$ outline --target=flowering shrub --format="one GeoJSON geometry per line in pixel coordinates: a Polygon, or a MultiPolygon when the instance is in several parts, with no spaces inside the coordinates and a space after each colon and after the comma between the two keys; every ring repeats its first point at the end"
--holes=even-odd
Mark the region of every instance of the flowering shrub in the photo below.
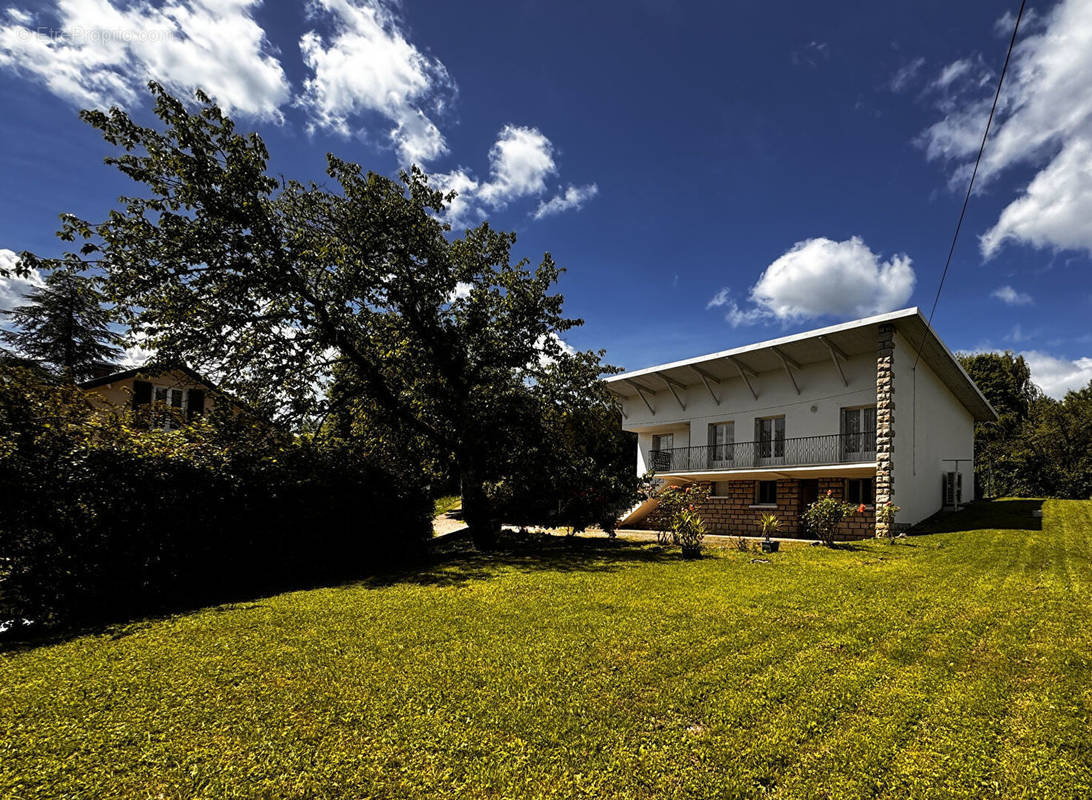
{"type": "Polygon", "coordinates": [[[854,513],[865,511],[864,504],[856,507],[840,499],[834,497],[832,491],[828,490],[826,494],[808,506],[802,516],[804,520],[817,534],[822,541],[828,545],[833,543],[835,533],[842,520],[854,513]]]}
{"type": "Polygon", "coordinates": [[[699,510],[709,497],[709,487],[703,484],[695,484],[682,487],[669,486],[660,490],[658,495],[659,502],[653,522],[660,532],[660,544],[672,543],[682,547],[684,557],[696,557],[700,552],[701,544],[705,534],[705,527],[699,510]]]}

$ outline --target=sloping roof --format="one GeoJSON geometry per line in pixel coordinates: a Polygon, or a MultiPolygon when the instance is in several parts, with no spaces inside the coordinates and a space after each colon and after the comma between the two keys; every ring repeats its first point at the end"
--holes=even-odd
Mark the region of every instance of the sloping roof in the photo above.
{"type": "Polygon", "coordinates": [[[219,391],[217,385],[184,364],[178,365],[162,365],[158,366],[146,365],[83,381],[77,384],[81,389],[90,389],[116,382],[130,379],[139,375],[154,376],[177,370],[185,374],[196,382],[207,386],[212,389],[219,391]]]}
{"type": "Polygon", "coordinates": [[[890,322],[915,350],[922,341],[921,358],[978,421],[993,421],[997,419],[995,411],[952,353],[941,340],[917,307],[913,307],[701,356],[635,370],[606,378],[607,386],[618,395],[633,396],[637,394],[636,384],[648,391],[661,391],[670,383],[684,386],[701,385],[703,373],[718,380],[783,368],[783,357],[800,365],[831,360],[833,351],[849,356],[875,352],[876,338],[873,327],[890,322]]]}

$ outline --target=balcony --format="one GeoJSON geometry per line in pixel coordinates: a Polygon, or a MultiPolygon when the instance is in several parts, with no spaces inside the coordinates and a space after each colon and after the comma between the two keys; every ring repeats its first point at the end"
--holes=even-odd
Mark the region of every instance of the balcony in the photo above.
{"type": "Polygon", "coordinates": [[[823,466],[876,461],[876,432],[868,432],[836,434],[711,445],[655,450],[649,451],[649,467],[658,474],[682,472],[722,472],[792,466],[823,466]]]}

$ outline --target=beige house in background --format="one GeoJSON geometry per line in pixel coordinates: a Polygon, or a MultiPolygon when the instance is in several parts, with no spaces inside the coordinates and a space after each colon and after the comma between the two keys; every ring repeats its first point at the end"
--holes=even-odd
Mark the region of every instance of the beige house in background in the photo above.
{"type": "Polygon", "coordinates": [[[228,402],[238,411],[242,407],[228,398],[211,382],[185,365],[160,371],[140,367],[104,375],[81,382],[77,385],[90,394],[93,402],[98,408],[123,410],[129,409],[146,414],[150,427],[170,430],[177,428],[198,416],[210,412],[220,403],[228,402]]]}

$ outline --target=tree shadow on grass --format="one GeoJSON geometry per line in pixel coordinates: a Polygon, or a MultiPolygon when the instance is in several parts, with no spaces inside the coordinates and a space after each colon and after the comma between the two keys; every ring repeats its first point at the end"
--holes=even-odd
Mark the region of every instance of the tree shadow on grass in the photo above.
{"type": "Polygon", "coordinates": [[[66,628],[37,629],[33,627],[14,630],[0,637],[0,652],[5,654],[58,644],[83,636],[103,635],[115,640],[136,634],[163,620],[179,615],[211,610],[216,613],[250,611],[266,607],[262,599],[284,593],[326,588],[380,587],[402,584],[457,586],[473,581],[493,579],[503,571],[611,572],[633,565],[680,560],[679,554],[656,545],[605,538],[598,539],[544,534],[524,534],[506,531],[501,536],[497,549],[487,552],[476,551],[466,532],[448,535],[435,543],[426,559],[380,570],[369,575],[341,576],[322,579],[287,581],[216,591],[124,618],[117,617],[66,628]]]}
{"type": "Polygon", "coordinates": [[[465,532],[449,535],[434,547],[429,563],[417,569],[392,571],[365,579],[357,584],[372,587],[411,583],[423,585],[457,586],[473,581],[493,578],[503,571],[536,572],[612,572],[635,565],[682,560],[679,555],[655,544],[618,539],[598,538],[503,531],[496,549],[485,552],[476,550],[465,532]]]}
{"type": "Polygon", "coordinates": [[[995,500],[979,500],[968,504],[959,511],[941,511],[915,526],[910,533],[914,535],[967,532],[991,530],[1041,531],[1043,499],[1035,498],[1011,498],[995,500]]]}

